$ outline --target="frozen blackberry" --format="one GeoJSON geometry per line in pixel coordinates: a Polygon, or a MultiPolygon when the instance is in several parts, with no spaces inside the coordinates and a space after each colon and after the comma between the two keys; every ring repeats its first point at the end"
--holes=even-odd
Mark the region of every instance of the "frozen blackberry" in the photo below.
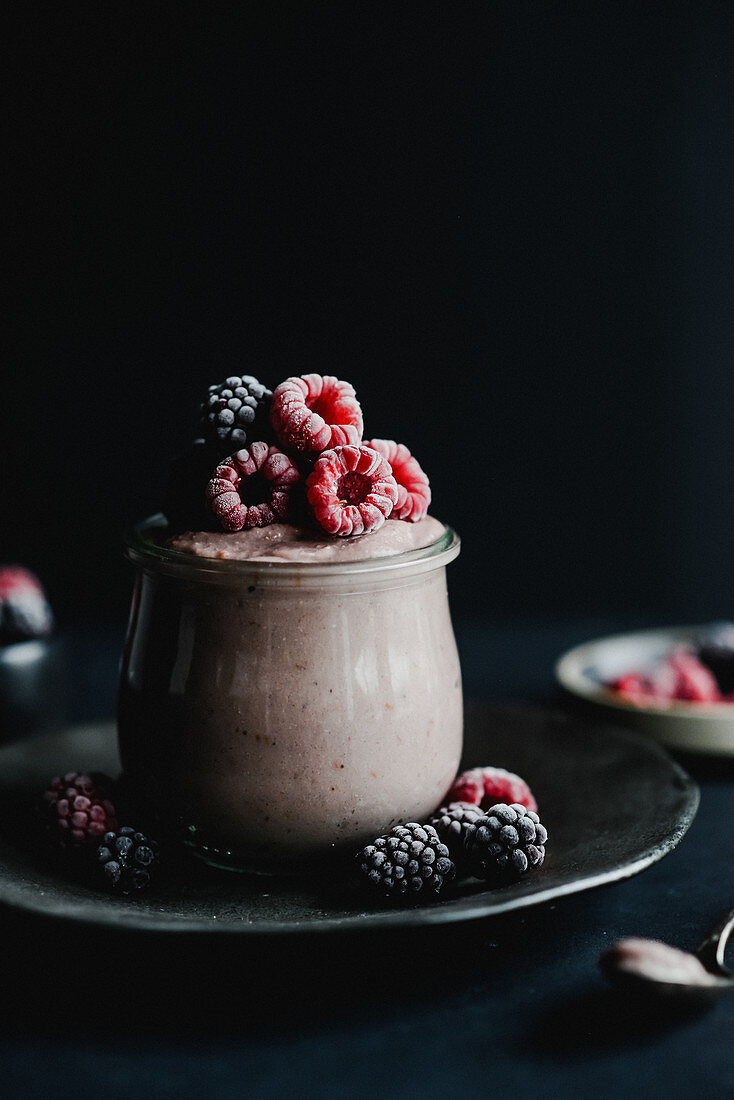
{"type": "Polygon", "coordinates": [[[547,832],[536,813],[519,804],[498,803],[490,808],[485,815],[468,825],[464,838],[464,845],[467,868],[472,875],[490,882],[501,882],[515,878],[541,866],[544,860],[547,832]]]}
{"type": "Polygon", "coordinates": [[[271,442],[272,436],[269,417],[272,392],[251,375],[228,377],[223,383],[210,386],[207,398],[202,407],[202,426],[207,440],[214,443],[221,443],[225,448],[225,453],[231,453],[245,447],[249,441],[271,442]]]}
{"type": "Polygon", "coordinates": [[[453,802],[440,808],[428,818],[428,824],[435,828],[440,840],[448,846],[451,858],[458,864],[463,863],[465,857],[464,848],[464,838],[469,826],[485,815],[483,810],[476,805],[464,802],[453,802]]]}
{"type": "Polygon", "coordinates": [[[360,871],[374,888],[387,897],[404,898],[408,895],[430,894],[438,895],[444,885],[455,877],[456,871],[447,846],[442,842],[433,826],[409,823],[393,827],[389,834],[380,837],[363,849],[358,855],[360,871]]]}
{"type": "Polygon", "coordinates": [[[115,831],[110,831],[105,834],[97,849],[97,880],[111,892],[127,896],[148,888],[159,867],[159,852],[157,843],[132,827],[124,826],[115,831]]]}

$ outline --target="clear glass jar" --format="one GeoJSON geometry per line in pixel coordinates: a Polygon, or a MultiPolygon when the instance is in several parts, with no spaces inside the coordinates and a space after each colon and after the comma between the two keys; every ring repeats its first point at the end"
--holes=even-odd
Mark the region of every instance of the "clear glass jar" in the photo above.
{"type": "Polygon", "coordinates": [[[121,674],[119,702],[119,741],[125,781],[136,794],[151,803],[199,855],[215,865],[266,872],[297,869],[328,851],[351,851],[400,822],[424,819],[440,802],[456,774],[461,751],[463,720],[460,666],[448,606],[445,566],[459,554],[460,540],[449,527],[428,547],[387,557],[335,563],[305,563],[216,560],[174,551],[163,546],[164,519],[158,516],[137,528],[127,541],[127,556],[138,567],[121,674]]]}

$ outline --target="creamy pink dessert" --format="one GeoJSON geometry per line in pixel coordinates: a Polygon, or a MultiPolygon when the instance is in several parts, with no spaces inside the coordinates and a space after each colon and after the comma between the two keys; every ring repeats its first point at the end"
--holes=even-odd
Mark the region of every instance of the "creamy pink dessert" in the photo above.
{"type": "Polygon", "coordinates": [[[427,516],[414,524],[388,519],[379,530],[371,534],[347,539],[320,535],[312,529],[283,523],[231,533],[217,532],[188,532],[171,538],[168,543],[169,548],[201,557],[242,561],[269,561],[313,563],[348,562],[374,559],[420,549],[441,537],[445,530],[444,525],[432,517],[427,516]]]}
{"type": "Polygon", "coordinates": [[[447,600],[445,565],[459,553],[459,538],[433,518],[413,524],[388,520],[379,532],[357,539],[322,538],[308,530],[281,523],[231,534],[204,532],[181,535],[162,548],[145,528],[130,542],[129,555],[140,567],[122,671],[119,718],[120,746],[126,779],[187,833],[192,844],[212,862],[266,871],[298,868],[309,857],[340,849],[353,850],[399,822],[425,819],[441,801],[455,777],[461,752],[463,719],[460,669],[447,600]]]}
{"type": "Polygon", "coordinates": [[[162,824],[183,835],[197,854],[214,864],[262,871],[297,870],[333,851],[351,852],[398,823],[423,820],[439,805],[456,774],[462,745],[462,700],[460,670],[447,599],[445,567],[460,552],[457,535],[427,514],[432,496],[427,475],[405,444],[378,437],[365,441],[363,414],[352,385],[331,375],[309,374],[285,379],[271,391],[252,375],[233,375],[210,387],[201,408],[200,437],[172,468],[165,506],[172,528],[157,519],[141,525],[128,541],[128,555],[138,569],[119,694],[119,744],[129,788],[155,809],[162,824]]]}

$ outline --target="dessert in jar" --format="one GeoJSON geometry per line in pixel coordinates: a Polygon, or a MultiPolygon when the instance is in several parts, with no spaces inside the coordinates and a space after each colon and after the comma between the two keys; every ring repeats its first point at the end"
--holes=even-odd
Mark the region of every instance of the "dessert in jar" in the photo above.
{"type": "Polygon", "coordinates": [[[361,410],[350,384],[328,377],[308,375],[283,382],[272,394],[250,376],[231,377],[212,390],[202,413],[206,437],[177,469],[166,514],[139,526],[128,540],[127,553],[138,569],[120,684],[119,737],[125,780],[200,856],[217,865],[269,872],[296,870],[332,851],[351,853],[372,837],[400,823],[423,819],[439,805],[455,777],[461,752],[463,715],[460,670],[447,599],[446,566],[459,552],[459,538],[426,512],[431,498],[427,478],[406,447],[381,438],[364,441],[361,410]]]}

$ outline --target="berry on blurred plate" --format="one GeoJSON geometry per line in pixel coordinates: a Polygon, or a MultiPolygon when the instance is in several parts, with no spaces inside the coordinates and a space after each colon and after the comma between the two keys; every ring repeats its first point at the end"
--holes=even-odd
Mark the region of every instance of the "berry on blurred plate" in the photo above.
{"type": "Polygon", "coordinates": [[[21,641],[43,637],[51,633],[55,624],[51,609],[39,580],[32,572],[18,565],[0,565],[0,645],[6,645],[21,641]]]}

